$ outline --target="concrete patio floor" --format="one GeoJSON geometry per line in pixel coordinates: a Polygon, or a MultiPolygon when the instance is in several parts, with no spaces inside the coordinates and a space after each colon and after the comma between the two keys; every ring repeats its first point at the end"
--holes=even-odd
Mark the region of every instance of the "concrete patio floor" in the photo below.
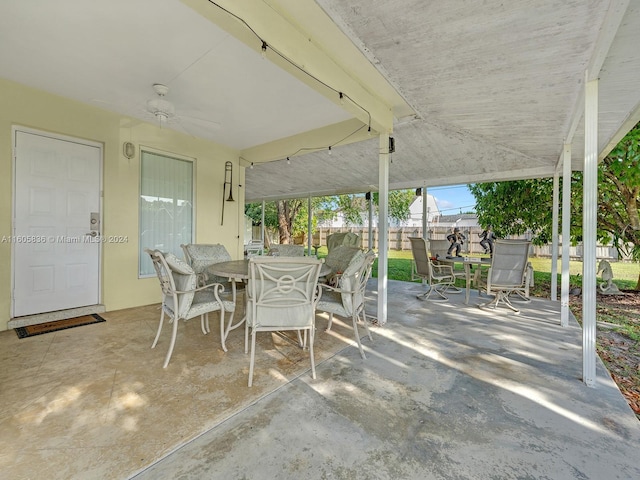
{"type": "MultiPolygon", "coordinates": [[[[311,379],[306,354],[287,364],[283,347],[263,346],[268,354],[256,359],[256,383],[250,390],[245,386],[248,360],[242,351],[242,329],[231,332],[228,354],[222,354],[214,337],[198,335],[196,321],[192,332],[179,338],[169,368],[160,368],[165,349],[149,349],[157,317],[155,306],[105,314],[107,322],[17,341],[13,332],[0,333],[3,371],[0,375],[0,464],[4,478],[285,479],[640,479],[640,423],[599,361],[597,387],[590,388],[581,383],[581,329],[572,317],[569,328],[559,327],[559,304],[544,300],[521,303],[519,316],[501,308],[494,312],[477,309],[477,291],[472,291],[470,305],[463,305],[463,294],[451,295],[448,302],[419,301],[414,296],[424,289],[420,284],[389,281],[388,324],[372,328],[374,341],[363,339],[368,358],[362,361],[346,324],[334,321],[334,334],[325,333],[326,317],[318,316],[317,380],[311,379]],[[74,355],[73,345],[89,345],[95,370],[76,363],[78,379],[56,396],[69,374],[61,365],[43,361],[54,350],[60,358],[74,355]],[[84,392],[92,391],[91,402],[80,402],[84,391],[77,385],[86,374],[84,392]],[[37,357],[39,375],[25,378],[25,365],[35,371],[32,358],[37,357]],[[108,343],[90,339],[112,328],[108,343]],[[143,451],[148,445],[158,446],[152,453],[143,451]],[[91,411],[95,404],[103,403],[103,410],[91,411]],[[274,352],[284,355],[274,365],[274,352]],[[116,345],[117,335],[127,341],[116,345]],[[22,365],[24,379],[17,380],[22,365]],[[71,398],[72,387],[80,392],[71,398]]],[[[377,280],[371,280],[368,311],[375,316],[377,280]]]]}

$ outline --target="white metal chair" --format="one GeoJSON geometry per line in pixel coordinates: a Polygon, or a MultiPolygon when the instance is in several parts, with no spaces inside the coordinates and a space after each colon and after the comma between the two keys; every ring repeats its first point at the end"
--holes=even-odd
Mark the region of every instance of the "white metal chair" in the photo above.
{"type": "Polygon", "coordinates": [[[270,249],[269,254],[270,256],[293,257],[300,257],[304,256],[304,245],[279,244],[280,245],[273,245],[270,249]]]}
{"type": "Polygon", "coordinates": [[[181,244],[187,263],[193,268],[198,277],[199,284],[202,285],[209,283],[223,283],[228,282],[228,279],[211,275],[207,272],[207,268],[214,264],[233,260],[231,256],[224,245],[220,244],[181,244]]]}
{"type": "Polygon", "coordinates": [[[420,237],[409,237],[416,269],[415,275],[429,283],[429,287],[427,291],[421,294],[417,295],[418,299],[428,300],[433,291],[442,298],[433,298],[438,301],[448,300],[448,297],[444,294],[449,288],[454,289],[455,277],[452,264],[434,264],[429,256],[428,251],[427,241],[420,237]]]}
{"type": "Polygon", "coordinates": [[[322,292],[317,284],[322,261],[311,257],[274,257],[264,256],[251,258],[249,262],[249,278],[246,292],[247,298],[245,333],[245,354],[248,350],[248,336],[251,329],[251,350],[248,385],[252,386],[255,356],[256,333],[266,331],[281,331],[294,330],[298,332],[298,339],[301,347],[305,346],[308,332],[312,378],[316,379],[313,347],[314,339],[316,304],[322,292]],[[305,340],[301,340],[300,331],[304,331],[305,340]]]}
{"type": "Polygon", "coordinates": [[[516,313],[520,311],[511,304],[509,294],[516,293],[528,296],[528,270],[529,266],[528,257],[531,242],[524,240],[515,240],[497,239],[494,243],[494,251],[491,264],[486,276],[481,275],[477,277],[479,294],[483,291],[488,295],[495,295],[492,300],[478,305],[479,309],[491,306],[495,309],[501,302],[516,313]]]}
{"type": "Polygon", "coordinates": [[[340,276],[348,266],[353,258],[357,255],[363,253],[360,248],[346,245],[338,245],[331,250],[324,259],[326,265],[331,269],[331,273],[325,277],[325,283],[336,285],[340,276]]]}
{"type": "Polygon", "coordinates": [[[323,295],[318,303],[317,310],[329,313],[328,332],[331,328],[334,314],[344,318],[351,318],[355,338],[362,358],[366,359],[358,330],[358,323],[361,314],[364,326],[369,339],[373,340],[367,321],[365,310],[366,285],[370,277],[373,263],[375,259],[375,253],[371,250],[365,254],[361,251],[353,256],[348,266],[339,277],[337,286],[322,285],[323,295]]]}
{"type": "Polygon", "coordinates": [[[358,235],[354,233],[350,232],[340,232],[329,235],[327,238],[327,249],[330,253],[335,247],[343,245],[360,249],[362,244],[362,238],[358,235]]]}
{"type": "Polygon", "coordinates": [[[258,240],[252,240],[249,244],[245,246],[245,250],[247,258],[250,258],[256,256],[260,256],[264,254],[264,245],[262,241],[258,240]]]}
{"type": "MultiPolygon", "coordinates": [[[[224,245],[220,244],[195,244],[181,244],[184,253],[185,259],[194,270],[198,278],[198,285],[201,286],[214,283],[220,284],[224,287],[219,296],[226,301],[225,311],[230,312],[229,324],[231,324],[235,310],[237,295],[236,289],[237,289],[236,283],[225,277],[220,277],[209,273],[208,269],[211,265],[232,260],[231,256],[224,245]]],[[[207,333],[210,331],[207,321],[206,326],[207,333]]]]}
{"type": "Polygon", "coordinates": [[[211,284],[200,287],[197,286],[197,276],[194,270],[186,263],[171,253],[165,254],[158,250],[144,249],[150,256],[159,280],[162,292],[162,301],[160,323],[151,348],[155,348],[162,330],[165,314],[169,317],[173,325],[169,348],[162,368],[168,366],[175,344],[179,320],[188,320],[197,316],[201,316],[201,328],[204,334],[208,334],[208,313],[220,311],[220,327],[222,348],[226,352],[225,340],[224,319],[225,309],[229,307],[228,303],[221,300],[219,294],[223,287],[219,284],[211,284]]]}

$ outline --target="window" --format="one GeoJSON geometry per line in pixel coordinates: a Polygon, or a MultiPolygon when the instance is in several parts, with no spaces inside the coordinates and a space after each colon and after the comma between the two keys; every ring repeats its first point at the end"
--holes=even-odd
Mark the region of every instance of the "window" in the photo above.
{"type": "Polygon", "coordinates": [[[148,255],[144,252],[145,248],[158,249],[166,253],[170,252],[182,258],[181,244],[193,242],[193,161],[169,156],[154,152],[141,150],[141,174],[139,215],[140,219],[139,266],[139,277],[155,275],[152,263],[148,255]]]}

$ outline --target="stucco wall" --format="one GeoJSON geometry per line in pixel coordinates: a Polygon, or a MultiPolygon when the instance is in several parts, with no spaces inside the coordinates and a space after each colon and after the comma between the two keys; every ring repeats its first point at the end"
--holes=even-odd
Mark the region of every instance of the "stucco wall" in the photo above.
{"type": "MultiPolygon", "coordinates": [[[[225,147],[137,120],[122,117],[102,109],[72,101],[0,79],[0,196],[0,237],[12,233],[13,183],[12,126],[25,127],[102,143],[104,151],[102,179],[103,183],[103,236],[115,235],[126,236],[129,242],[119,244],[104,244],[102,250],[102,301],[108,311],[160,302],[159,287],[156,278],[138,279],[138,247],[139,149],[141,145],[166,152],[195,159],[195,181],[196,241],[203,243],[223,243],[234,258],[240,258],[242,251],[244,194],[237,184],[242,184],[244,171],[238,164],[238,152],[225,147]],[[234,164],[234,202],[226,202],[224,225],[220,225],[224,163],[229,160],[234,164]],[[136,156],[128,160],[122,153],[122,145],[126,140],[136,144],[136,156]]],[[[11,315],[12,261],[11,243],[0,243],[0,330],[6,330],[11,315]]]]}

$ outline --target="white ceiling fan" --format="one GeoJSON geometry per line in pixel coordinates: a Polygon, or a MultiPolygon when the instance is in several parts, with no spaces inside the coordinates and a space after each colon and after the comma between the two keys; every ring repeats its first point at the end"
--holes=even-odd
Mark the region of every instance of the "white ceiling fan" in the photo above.
{"type": "Polygon", "coordinates": [[[103,105],[110,109],[133,117],[145,121],[155,120],[161,128],[165,127],[176,130],[194,137],[200,135],[206,136],[208,131],[221,129],[221,124],[217,121],[203,117],[208,116],[202,112],[197,116],[188,115],[183,113],[177,112],[173,103],[166,98],[169,92],[169,87],[163,84],[155,83],[152,86],[156,95],[145,102],[128,102],[103,100],[96,98],[92,99],[93,102],[103,105]],[[132,112],[132,105],[134,109],[132,112]]]}
{"type": "Polygon", "coordinates": [[[174,105],[166,97],[169,91],[169,87],[163,84],[155,83],[153,88],[157,96],[148,100],[146,104],[146,112],[153,114],[158,121],[161,127],[173,122],[178,128],[188,134],[192,135],[199,130],[205,129],[207,130],[220,128],[220,123],[212,120],[190,116],[177,114],[174,105]]]}
{"type": "Polygon", "coordinates": [[[175,108],[172,103],[165,99],[165,97],[169,90],[168,86],[157,83],[153,84],[153,88],[157,95],[158,96],[147,101],[147,111],[153,114],[158,120],[161,126],[175,116],[175,108]]]}

